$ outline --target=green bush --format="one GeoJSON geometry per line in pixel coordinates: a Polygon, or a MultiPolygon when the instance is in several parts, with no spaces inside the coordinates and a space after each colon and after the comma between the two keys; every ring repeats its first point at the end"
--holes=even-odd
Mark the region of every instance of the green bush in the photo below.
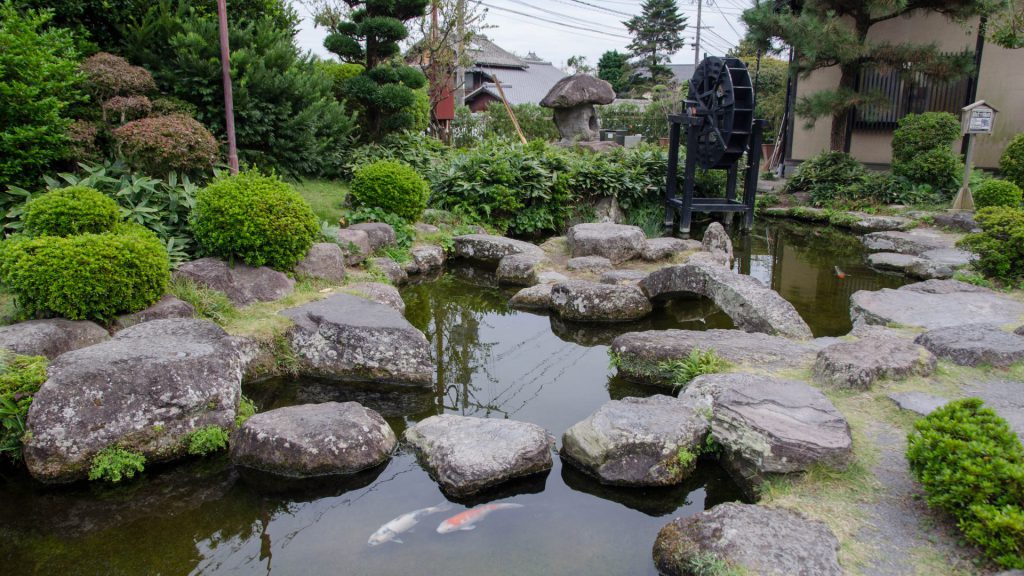
{"type": "Polygon", "coordinates": [[[131,479],[138,473],[143,472],[146,460],[145,456],[137,452],[114,446],[111,446],[96,454],[92,459],[88,479],[92,481],[101,480],[112,483],[118,483],[125,479],[131,479]]]}
{"type": "Polygon", "coordinates": [[[976,208],[979,209],[992,206],[997,206],[1016,207],[1020,205],[1022,198],[1022,191],[1015,183],[1005,180],[998,180],[992,179],[984,182],[973,191],[973,196],[976,208]]]}
{"type": "Polygon", "coordinates": [[[385,160],[366,165],[356,170],[351,185],[351,196],[354,204],[359,207],[377,208],[397,215],[410,222],[415,222],[422,214],[426,207],[430,192],[428,183],[409,165],[396,161],[385,160]]]}
{"type": "Polygon", "coordinates": [[[204,456],[225,449],[228,445],[229,436],[228,432],[219,426],[213,425],[209,425],[198,429],[189,434],[187,442],[188,444],[188,454],[196,456],[204,456]]]}
{"type": "Polygon", "coordinates": [[[1000,158],[1000,170],[1004,178],[1022,188],[1024,188],[1024,133],[1016,135],[1004,151],[1000,158]]]}
{"type": "Polygon", "coordinates": [[[68,237],[42,236],[33,238],[17,235],[5,241],[0,249],[0,281],[15,297],[19,305],[29,314],[53,314],[76,320],[110,321],[118,315],[138,311],[154,303],[164,294],[169,277],[169,260],[163,245],[153,233],[137,225],[121,224],[109,232],[98,234],[82,234],[68,237]]]}
{"type": "Polygon", "coordinates": [[[1012,282],[1024,276],[1024,210],[1017,208],[995,206],[981,209],[975,214],[975,219],[982,232],[967,235],[958,242],[958,246],[977,253],[979,258],[973,266],[987,276],[1012,282]]]}
{"type": "Polygon", "coordinates": [[[290,186],[277,177],[261,175],[258,171],[249,171],[216,180],[198,193],[192,217],[193,232],[200,245],[210,254],[229,260],[239,259],[251,266],[268,266],[280,270],[289,270],[305,256],[319,233],[319,224],[309,204],[290,186]]]}
{"type": "MultiPolygon", "coordinates": [[[[395,246],[401,251],[405,251],[411,248],[416,238],[416,230],[413,223],[393,213],[377,208],[360,207],[353,210],[346,211],[344,217],[348,225],[371,222],[381,222],[392,226],[396,234],[395,246]]],[[[329,238],[337,239],[337,234],[330,234],[329,238]]]]}
{"type": "Polygon", "coordinates": [[[72,123],[68,113],[69,107],[83,97],[76,87],[80,79],[76,52],[71,34],[67,30],[47,26],[50,15],[22,8],[4,0],[0,5],[0,191],[10,185],[34,188],[43,173],[55,162],[65,157],[69,141],[67,132],[72,123]]]}
{"type": "Polygon", "coordinates": [[[983,549],[990,558],[1004,568],[1024,568],[1024,447],[1005,421],[975,398],[950,403],[917,422],[908,438],[907,458],[913,475],[923,486],[928,504],[941,509],[957,518],[959,526],[969,540],[983,549]]]}
{"type": "Polygon", "coordinates": [[[434,167],[445,160],[450,150],[446,145],[439,140],[424,133],[406,131],[389,134],[377,143],[369,143],[354,148],[346,158],[344,164],[339,172],[350,178],[359,167],[381,160],[397,160],[410,165],[422,175],[428,174],[434,167]]]}
{"type": "Polygon", "coordinates": [[[915,184],[926,184],[932,187],[935,191],[949,195],[957,190],[963,166],[960,156],[952,151],[951,144],[960,136],[960,124],[956,117],[951,114],[943,112],[928,112],[928,113],[908,115],[899,120],[898,128],[894,131],[892,145],[893,152],[892,163],[893,174],[907,179],[915,184]]]}
{"type": "Polygon", "coordinates": [[[25,206],[22,218],[23,222],[22,232],[30,236],[67,236],[86,233],[98,234],[110,231],[121,221],[119,206],[116,202],[95,189],[84,186],[73,186],[50,191],[29,201],[25,206]]]}
{"type": "Polygon", "coordinates": [[[27,415],[33,396],[47,378],[47,358],[40,356],[25,356],[17,355],[5,350],[0,350],[0,454],[5,454],[13,460],[21,460],[22,438],[26,430],[25,426],[27,415]]]}
{"type": "MultiPolygon", "coordinates": [[[[548,141],[558,140],[560,135],[554,122],[551,110],[532,103],[526,103],[511,106],[522,131],[528,140],[538,139],[548,141]]],[[[504,105],[499,102],[492,102],[484,113],[485,137],[501,137],[511,139],[518,139],[518,134],[515,129],[504,105]]]]}
{"type": "Polygon", "coordinates": [[[845,152],[826,151],[819,154],[803,162],[785,186],[788,193],[809,192],[811,196],[811,203],[816,206],[827,206],[840,195],[841,190],[845,187],[864,180],[867,176],[867,172],[861,163],[845,152]]]}

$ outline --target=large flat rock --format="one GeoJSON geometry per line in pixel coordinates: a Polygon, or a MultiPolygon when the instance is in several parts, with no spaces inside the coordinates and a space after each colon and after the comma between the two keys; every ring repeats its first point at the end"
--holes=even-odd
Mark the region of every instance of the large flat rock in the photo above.
{"type": "Polygon", "coordinates": [[[389,306],[393,308],[404,316],[406,309],[405,303],[399,291],[393,286],[378,282],[357,282],[342,287],[341,291],[371,300],[375,302],[389,306]]]}
{"type": "Polygon", "coordinates": [[[551,309],[564,319],[579,322],[613,323],[634,321],[644,317],[651,313],[653,308],[650,302],[637,287],[626,285],[614,285],[583,281],[570,281],[553,285],[551,292],[551,309]]]}
{"type": "Polygon", "coordinates": [[[855,323],[883,325],[892,324],[930,329],[976,323],[1012,323],[1024,319],[1024,304],[1006,296],[987,289],[952,280],[931,280],[894,289],[855,292],[851,298],[851,316],[855,323]]]}
{"type": "Polygon", "coordinates": [[[168,294],[149,307],[140,311],[119,316],[112,326],[112,330],[121,330],[133,325],[155,320],[179,318],[195,318],[195,308],[189,303],[168,294]]]}
{"type": "Polygon", "coordinates": [[[431,386],[434,379],[435,365],[431,357],[429,344],[424,335],[412,325],[393,307],[349,294],[336,294],[325,299],[285,310],[280,313],[294,320],[295,324],[288,332],[289,343],[300,358],[300,369],[304,374],[336,380],[366,381],[431,386]]]}
{"type": "Polygon", "coordinates": [[[539,311],[546,311],[550,309],[551,305],[551,295],[553,284],[538,284],[533,286],[522,289],[518,292],[510,299],[509,304],[511,308],[522,310],[539,311]]]}
{"type": "Polygon", "coordinates": [[[428,470],[445,491],[454,496],[466,496],[503,483],[511,479],[546,471],[552,467],[553,438],[540,426],[520,421],[479,418],[445,414],[427,418],[406,430],[404,437],[415,449],[428,470]]]}
{"type": "Polygon", "coordinates": [[[532,286],[539,283],[538,275],[542,265],[548,262],[548,258],[542,253],[531,251],[526,253],[509,255],[500,260],[496,273],[498,284],[516,286],[532,286]]]}
{"type": "Polygon", "coordinates": [[[640,257],[646,245],[646,236],[640,227],[608,223],[586,223],[573,226],[567,233],[567,238],[570,254],[574,258],[589,256],[598,256],[606,258],[615,264],[640,257]]]}
{"type": "Polygon", "coordinates": [[[1001,329],[997,324],[966,324],[933,329],[918,336],[915,341],[939,357],[959,365],[970,366],[987,365],[1004,368],[1016,362],[1024,360],[1024,337],[1001,329]]]}
{"type": "Polygon", "coordinates": [[[355,402],[327,402],[319,404],[310,404],[284,407],[253,415],[233,434],[230,445],[230,457],[234,464],[289,477],[303,477],[350,474],[378,465],[387,460],[397,444],[397,438],[391,428],[378,413],[355,402]]]}
{"type": "Polygon", "coordinates": [[[193,319],[169,319],[148,322],[129,327],[106,341],[61,355],[48,367],[49,378],[35,395],[28,416],[29,437],[24,449],[25,461],[32,476],[44,482],[67,482],[86,478],[93,456],[107,447],[118,445],[144,454],[149,462],[167,461],[186,454],[188,434],[204,426],[232,427],[240,399],[243,359],[238,343],[212,322],[193,319]]]}
{"type": "Polygon", "coordinates": [[[935,356],[924,348],[911,342],[893,337],[865,337],[853,342],[839,342],[826,347],[818,353],[813,370],[815,381],[823,385],[837,388],[868,389],[879,379],[900,379],[915,375],[928,376],[934,371],[936,364],[935,356]]]}
{"type": "Polygon", "coordinates": [[[44,319],[42,320],[33,320],[0,327],[0,348],[4,348],[19,354],[33,356],[43,356],[52,359],[66,352],[95,344],[107,340],[110,336],[106,330],[91,321],[74,321],[63,319],[44,319]]]}
{"type": "Polygon", "coordinates": [[[673,258],[678,255],[688,251],[694,251],[702,249],[702,243],[695,240],[686,240],[670,237],[655,238],[647,239],[640,256],[646,261],[658,261],[673,258]]]}
{"type": "Polygon", "coordinates": [[[708,421],[692,410],[685,402],[670,396],[657,395],[645,398],[627,398],[609,401],[584,420],[574,425],[563,435],[561,454],[568,460],[607,484],[633,486],[664,486],[680,483],[693,472],[708,429],[708,421]]]}
{"type": "Polygon", "coordinates": [[[640,287],[649,298],[654,301],[695,294],[711,299],[723,312],[730,316],[738,328],[748,332],[757,332],[799,339],[808,339],[812,337],[810,328],[792,305],[777,293],[750,276],[737,274],[725,267],[704,260],[660,269],[652,273],[639,283],[640,287]]]}
{"type": "Polygon", "coordinates": [[[510,255],[530,253],[543,255],[543,251],[538,246],[525,242],[504,237],[484,234],[472,234],[456,237],[453,241],[453,248],[455,257],[490,265],[498,265],[503,258],[510,255]]]}
{"type": "Polygon", "coordinates": [[[745,574],[768,576],[842,576],[844,572],[838,562],[839,542],[825,523],[807,519],[798,513],[789,510],[737,503],[725,503],[690,517],[678,518],[661,529],[654,546],[654,561],[659,573],[665,576],[692,576],[705,573],[695,571],[694,566],[705,566],[711,558],[745,574]]]}
{"type": "Polygon", "coordinates": [[[813,361],[816,350],[808,344],[776,336],[732,330],[713,329],[705,331],[677,330],[658,330],[628,333],[615,338],[611,345],[611,353],[618,361],[619,374],[630,379],[653,385],[675,386],[671,373],[659,370],[658,365],[671,360],[685,359],[694,350],[706,351],[711,350],[734,367],[767,370],[808,367],[813,361]]]}
{"type": "Polygon", "coordinates": [[[292,293],[295,282],[285,274],[267,267],[252,267],[239,263],[232,266],[217,258],[207,257],[183,264],[172,274],[176,277],[188,279],[199,285],[225,293],[235,305],[242,306],[258,302],[274,301],[292,293]]]}
{"type": "Polygon", "coordinates": [[[862,237],[863,244],[871,251],[893,252],[918,256],[930,250],[943,249],[952,249],[961,236],[960,235],[927,228],[919,228],[907,231],[889,231],[870,233],[862,237]]]}

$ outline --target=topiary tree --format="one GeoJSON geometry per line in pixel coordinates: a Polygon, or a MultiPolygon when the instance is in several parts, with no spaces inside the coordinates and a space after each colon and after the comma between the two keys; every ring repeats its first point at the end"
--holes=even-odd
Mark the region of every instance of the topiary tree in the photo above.
{"type": "Polygon", "coordinates": [[[1016,135],[1004,151],[1000,159],[1000,170],[1005,178],[1019,187],[1024,188],[1024,133],[1016,135]]]}
{"type": "Polygon", "coordinates": [[[120,153],[132,167],[150,175],[161,176],[173,171],[195,174],[211,168],[218,159],[218,144],[212,134],[200,123],[191,117],[181,114],[136,119],[114,130],[112,134],[120,153]]]}
{"type": "Polygon", "coordinates": [[[428,183],[409,165],[397,161],[383,160],[366,165],[356,169],[351,186],[352,198],[356,206],[379,209],[399,216],[409,222],[416,222],[426,208],[430,191],[428,183]]]}
{"type": "Polygon", "coordinates": [[[921,114],[911,114],[901,118],[893,135],[892,147],[893,151],[892,168],[894,175],[902,177],[916,184],[929,184],[935,191],[948,193],[958,189],[959,177],[963,167],[959,154],[953,152],[951,145],[960,135],[961,127],[959,121],[951,114],[943,112],[929,112],[921,114]]]}
{"type": "Polygon", "coordinates": [[[132,65],[122,57],[104,52],[100,52],[86,59],[81,65],[81,70],[86,76],[85,87],[99,103],[116,96],[128,96],[143,95],[156,91],[156,85],[150,72],[139,66],[132,65]]]}
{"type": "Polygon", "coordinates": [[[112,230],[121,220],[120,210],[117,202],[95,189],[83,186],[73,186],[50,191],[29,201],[25,206],[22,216],[22,233],[31,236],[68,236],[85,233],[103,233],[112,230]]]}
{"type": "Polygon", "coordinates": [[[1022,198],[1022,190],[1015,184],[1006,180],[997,180],[993,179],[984,181],[973,193],[976,208],[980,209],[992,206],[1017,207],[1021,204],[1022,198]]]}
{"type": "Polygon", "coordinates": [[[279,270],[290,270],[305,256],[320,231],[319,224],[309,204],[289,185],[276,177],[263,175],[256,171],[249,171],[216,180],[198,193],[191,221],[195,237],[208,253],[229,260],[241,260],[251,266],[269,266],[279,270]]]}
{"type": "Polygon", "coordinates": [[[361,64],[365,68],[360,74],[343,82],[342,94],[348,101],[356,103],[362,113],[364,137],[376,141],[388,133],[410,128],[416,123],[416,116],[412,109],[415,103],[414,91],[426,85],[426,78],[419,69],[405,65],[395,58],[400,54],[399,42],[408,37],[405,22],[422,16],[430,0],[396,0],[385,2],[373,0],[346,0],[347,11],[322,10],[317,15],[317,22],[328,26],[331,30],[324,42],[325,47],[345,62],[361,64]]]}

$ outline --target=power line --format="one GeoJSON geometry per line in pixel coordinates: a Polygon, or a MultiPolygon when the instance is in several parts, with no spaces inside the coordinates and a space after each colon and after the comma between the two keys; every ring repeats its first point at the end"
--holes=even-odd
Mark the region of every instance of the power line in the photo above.
{"type": "Polygon", "coordinates": [[[583,0],[568,0],[574,3],[592,7],[601,10],[613,13],[619,15],[630,17],[634,16],[634,14],[627,13],[615,10],[602,7],[598,5],[587,2],[583,0]]]}
{"type": "Polygon", "coordinates": [[[624,27],[610,25],[569,15],[544,8],[531,4],[522,0],[506,0],[544,13],[563,18],[580,23],[601,27],[608,28],[615,30],[616,32],[625,31],[624,27]]]}
{"type": "Polygon", "coordinates": [[[576,26],[530,14],[511,9],[493,5],[485,2],[478,2],[478,4],[501,11],[519,15],[524,17],[549,23],[567,28],[589,32],[624,39],[632,39],[628,36],[584,27],[576,26]]]}
{"type": "Polygon", "coordinates": [[[733,31],[738,37],[742,39],[743,35],[735,27],[730,20],[725,14],[720,5],[720,3],[712,2],[712,6],[716,8],[723,18],[727,24],[733,31]]]}

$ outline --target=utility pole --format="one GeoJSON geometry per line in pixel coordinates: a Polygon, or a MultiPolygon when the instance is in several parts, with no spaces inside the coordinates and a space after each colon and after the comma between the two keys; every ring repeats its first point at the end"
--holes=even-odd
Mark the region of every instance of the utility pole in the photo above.
{"type": "Polygon", "coordinates": [[[701,38],[702,16],[702,7],[704,0],[696,0],[697,6],[697,21],[696,25],[695,48],[694,62],[695,66],[699,66],[701,58],[701,38]]]}
{"type": "Polygon", "coordinates": [[[217,0],[218,10],[220,43],[225,109],[226,130],[228,142],[228,156],[229,170],[231,174],[237,174],[239,170],[233,112],[233,96],[230,69],[230,57],[227,16],[226,0],[217,0]]]}
{"type": "Polygon", "coordinates": [[[456,106],[461,106],[465,104],[466,87],[465,86],[465,71],[464,64],[466,48],[465,27],[465,0],[457,0],[456,7],[456,19],[457,31],[456,56],[455,101],[456,106]]]}

